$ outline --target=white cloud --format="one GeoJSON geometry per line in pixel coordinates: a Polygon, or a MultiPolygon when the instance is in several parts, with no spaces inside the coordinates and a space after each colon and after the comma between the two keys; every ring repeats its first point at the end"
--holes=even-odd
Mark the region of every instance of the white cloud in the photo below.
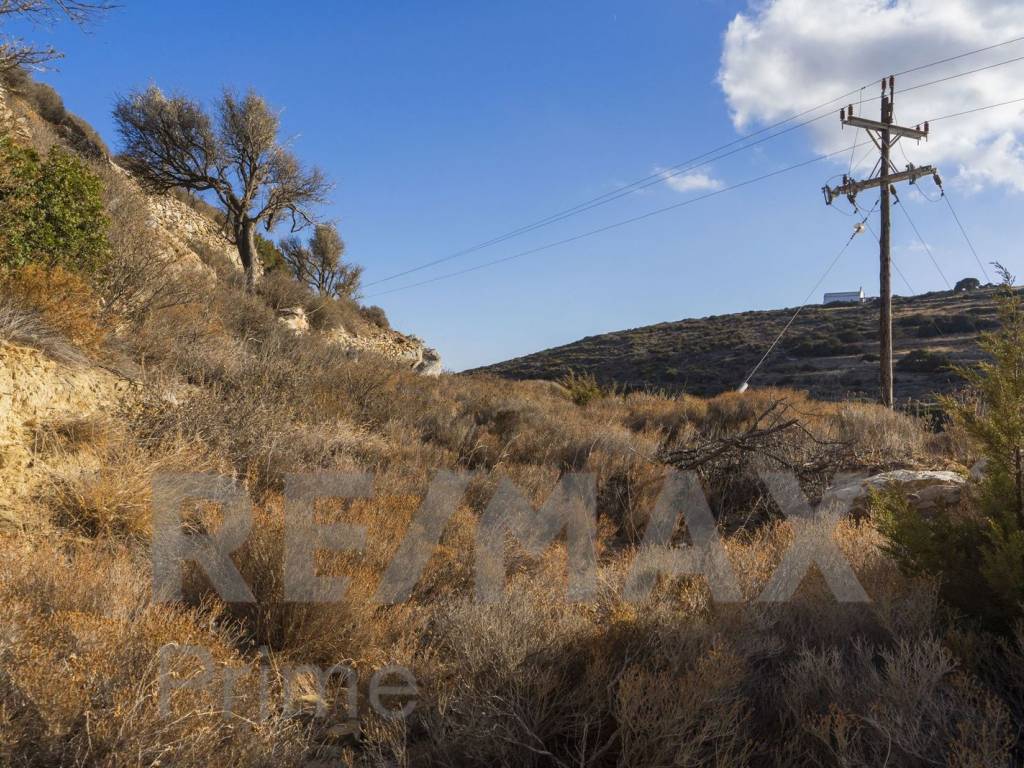
{"type": "MultiPolygon", "coordinates": [[[[1015,0],[767,0],[736,16],[726,29],[719,78],[738,131],[777,121],[869,82],[863,97],[877,97],[881,76],[1024,35],[1024,3],[1015,0]]],[[[1024,102],[934,124],[927,143],[901,142],[911,162],[936,164],[944,175],[974,189],[993,184],[1024,191],[1024,102]]],[[[914,125],[927,119],[1024,96],[1024,61],[904,93],[901,89],[1024,54],[1024,41],[899,77],[896,83],[895,115],[897,122],[914,125]]],[[[836,103],[834,116],[809,125],[815,151],[830,152],[854,143],[852,130],[841,131],[836,103]]],[[[878,99],[855,112],[877,120],[878,99]]],[[[898,166],[907,162],[898,149],[893,160],[898,166]]],[[[859,94],[850,99],[856,106],[859,94]]]]}
{"type": "Polygon", "coordinates": [[[724,186],[721,181],[704,173],[696,172],[679,173],[659,168],[655,172],[661,175],[667,185],[672,189],[679,192],[686,192],[702,190],[707,190],[711,191],[720,189],[724,186]]]}

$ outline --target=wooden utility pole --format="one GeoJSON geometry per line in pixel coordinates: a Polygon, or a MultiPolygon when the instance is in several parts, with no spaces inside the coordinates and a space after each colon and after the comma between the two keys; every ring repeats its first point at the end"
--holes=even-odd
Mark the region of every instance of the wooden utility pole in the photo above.
{"type": "Polygon", "coordinates": [[[880,153],[879,173],[880,207],[879,261],[880,299],[879,313],[880,325],[879,332],[880,354],[880,398],[883,405],[892,409],[894,401],[891,278],[891,260],[890,243],[891,229],[890,184],[889,177],[890,163],[891,133],[888,126],[892,124],[892,98],[886,94],[883,80],[881,103],[881,121],[886,127],[881,130],[879,135],[880,153]]]}
{"type": "Polygon", "coordinates": [[[864,129],[881,153],[877,174],[861,182],[843,175],[843,183],[835,187],[823,186],[826,204],[831,204],[836,196],[845,195],[856,208],[856,195],[862,191],[877,187],[880,191],[880,222],[881,230],[879,239],[880,309],[880,400],[886,406],[892,409],[894,402],[893,373],[891,267],[890,242],[891,225],[890,210],[891,194],[895,192],[894,184],[903,181],[913,184],[919,177],[937,173],[931,165],[916,167],[909,163],[904,171],[898,171],[890,160],[890,148],[901,138],[906,137],[919,141],[928,137],[929,123],[910,128],[893,124],[894,76],[881,81],[881,113],[879,122],[854,115],[852,103],[839,111],[842,124],[864,129]]]}

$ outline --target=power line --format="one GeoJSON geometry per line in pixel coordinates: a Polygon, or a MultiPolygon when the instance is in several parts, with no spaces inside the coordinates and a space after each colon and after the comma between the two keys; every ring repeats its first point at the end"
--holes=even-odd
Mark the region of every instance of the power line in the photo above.
{"type": "MultiPolygon", "coordinates": [[[[824,108],[863,90],[865,85],[743,136],[668,168],[612,190],[582,203],[456,252],[364,284],[368,287],[402,277],[480,250],[577,215],[699,167],[747,149],[827,117],[829,113],[822,114],[737,148],[719,156],[713,156],[722,151],[824,108]]],[[[900,75],[918,71],[1024,40],[1024,35],[995,44],[918,66],[895,74],[900,75]]],[[[904,91],[914,90],[1011,63],[1024,60],[1023,56],[1014,59],[989,65],[906,88],[904,91]]],[[[871,101],[880,98],[876,96],[866,100],[871,101]]],[[[865,101],[861,95],[861,105],[865,101]]]]}
{"type": "MultiPolygon", "coordinates": [[[[916,295],[916,292],[894,259],[892,261],[892,266],[903,281],[911,295],[916,295]]],[[[880,239],[878,234],[871,225],[870,221],[866,221],[866,226],[876,241],[880,239]]]]}
{"type": "MultiPolygon", "coordinates": [[[[985,267],[960,221],[944,189],[940,188],[940,197],[945,201],[973,255],[987,282],[992,282],[985,267]]],[[[921,189],[917,187],[917,192],[930,202],[935,203],[940,200],[937,198],[931,198],[921,189]]],[[[904,157],[909,164],[911,162],[905,151],[900,143],[900,147],[904,157]]],[[[1019,100],[1012,100],[1008,102],[1002,102],[999,106],[1017,102],[1019,100]]],[[[956,115],[969,114],[977,110],[969,110],[956,115]]]]}
{"type": "Polygon", "coordinates": [[[1015,63],[1024,60],[1024,56],[1020,56],[1014,58],[979,67],[959,73],[957,73],[930,81],[899,89],[901,93],[905,93],[934,85],[939,84],[970,75],[1015,63]]]}
{"type": "MultiPolygon", "coordinates": [[[[373,298],[430,284],[459,276],[573,242],[698,202],[829,158],[841,154],[845,154],[850,149],[844,148],[784,168],[683,201],[573,236],[456,271],[436,276],[432,278],[368,295],[364,298],[373,298]]],[[[958,113],[929,119],[932,122],[1003,106],[1024,101],[1024,97],[975,108],[958,113]]],[[[854,147],[865,146],[871,142],[865,141],[854,147]]]]}
{"type": "Polygon", "coordinates": [[[973,244],[961,222],[944,190],[942,196],[946,203],[970,249],[983,273],[987,282],[992,283],[989,275],[973,244]]]}
{"type": "Polygon", "coordinates": [[[931,261],[949,290],[952,290],[952,286],[939,265],[927,243],[922,236],[906,208],[897,198],[900,208],[903,212],[931,261]]]}
{"type": "MultiPolygon", "coordinates": [[[[795,170],[849,151],[845,148],[826,154],[817,156],[793,165],[780,169],[673,204],[573,236],[453,272],[448,273],[418,282],[368,295],[366,298],[374,298],[396,292],[418,287],[465,274],[583,239],[673,210],[684,207],[721,194],[794,170],[795,170]]],[[[859,147],[870,142],[863,142],[859,147]]]]}
{"type": "Polygon", "coordinates": [[[804,300],[787,322],[758,362],[752,369],[740,385],[740,391],[744,390],[750,381],[786,333],[809,302],[811,298],[834,268],[842,256],[846,252],[856,236],[860,233],[878,204],[877,200],[874,205],[855,227],[846,242],[808,293],[804,300]]]}
{"type": "Polygon", "coordinates": [[[898,72],[892,74],[897,77],[907,74],[963,58],[1010,44],[1017,42],[1024,41],[1024,36],[1020,36],[1015,38],[991,45],[986,47],[980,48],[926,64],[898,72]]]}
{"type": "MultiPolygon", "coordinates": [[[[944,189],[940,187],[940,196],[946,203],[965,240],[985,278],[988,283],[992,281],[982,261],[978,255],[971,241],[959,219],[944,189]]],[[[923,190],[918,187],[917,192],[930,202],[935,203],[940,200],[937,198],[931,198],[923,190]]],[[[900,143],[900,147],[904,157],[909,164],[911,162],[905,151],[900,143]]],[[[1002,102],[998,106],[1014,103],[1021,100],[1012,100],[1007,102],[1002,102]]],[[[956,115],[969,114],[978,110],[969,110],[956,115]]]]}
{"type": "MultiPolygon", "coordinates": [[[[915,296],[917,292],[913,288],[902,271],[899,267],[896,261],[892,258],[891,262],[893,267],[901,278],[912,296],[915,296]]],[[[935,331],[936,337],[943,335],[943,331],[938,325],[933,314],[926,315],[930,324],[935,331]]],[[[869,222],[868,227],[877,240],[878,236],[871,227],[869,222]]]]}
{"type": "MultiPolygon", "coordinates": [[[[714,154],[807,113],[822,108],[819,106],[723,145],[715,149],[611,191],[558,213],[459,251],[365,284],[366,287],[393,280],[483,249],[575,216],[619,199],[635,192],[664,182],[669,179],[738,153],[827,117],[832,113],[825,113],[793,125],[787,128],[721,154],[714,154]]],[[[850,95],[854,90],[825,104],[831,104],[850,95]]]]}
{"type": "Polygon", "coordinates": [[[1017,98],[998,103],[970,109],[931,119],[929,122],[936,122],[947,119],[954,118],[998,107],[1006,106],[1017,103],[1024,102],[1024,97],[1017,98]]]}

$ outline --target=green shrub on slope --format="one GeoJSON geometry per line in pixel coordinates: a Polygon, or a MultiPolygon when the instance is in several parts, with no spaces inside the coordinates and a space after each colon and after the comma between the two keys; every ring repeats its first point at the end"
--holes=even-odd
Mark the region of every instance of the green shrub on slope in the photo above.
{"type": "Polygon", "coordinates": [[[108,221],[103,207],[101,182],[78,157],[59,148],[52,149],[44,160],[32,150],[19,147],[7,137],[1,137],[0,143],[0,267],[14,268],[34,263],[49,267],[60,267],[89,274],[95,273],[109,258],[109,246],[107,237],[108,221]]]}
{"type": "Polygon", "coordinates": [[[945,596],[954,607],[1000,629],[1009,629],[1024,613],[1024,307],[1019,293],[1013,288],[1013,277],[1000,267],[1004,280],[999,300],[1000,331],[983,334],[980,345],[990,358],[976,367],[959,367],[954,369],[968,384],[970,396],[965,398],[943,397],[944,407],[980,448],[988,463],[976,497],[962,510],[940,512],[926,517],[917,512],[898,494],[886,493],[875,499],[881,532],[889,539],[888,549],[907,571],[939,575],[945,596]]]}

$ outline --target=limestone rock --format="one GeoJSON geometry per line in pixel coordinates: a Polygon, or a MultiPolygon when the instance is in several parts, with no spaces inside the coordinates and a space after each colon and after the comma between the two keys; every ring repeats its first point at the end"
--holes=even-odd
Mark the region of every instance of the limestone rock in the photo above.
{"type": "Polygon", "coordinates": [[[0,133],[10,133],[16,140],[27,141],[31,138],[31,133],[26,120],[24,117],[19,117],[7,103],[8,96],[3,86],[0,86],[0,133]]]}
{"type": "Polygon", "coordinates": [[[63,418],[81,418],[111,410],[135,391],[133,383],[117,376],[105,369],[85,366],[71,366],[55,361],[36,349],[0,342],[0,517],[9,517],[16,501],[27,497],[46,472],[33,451],[33,429],[48,420],[63,418]]]}
{"type": "Polygon", "coordinates": [[[896,470],[850,481],[830,491],[828,496],[842,504],[849,503],[849,513],[855,516],[867,515],[870,490],[879,491],[892,486],[904,493],[913,507],[923,514],[958,506],[966,479],[963,475],[949,471],[923,470],[896,470]]]}
{"type": "Polygon", "coordinates": [[[428,347],[416,336],[406,335],[394,330],[373,326],[358,334],[352,333],[343,327],[331,331],[329,337],[332,342],[343,347],[355,356],[365,353],[375,354],[386,359],[402,363],[418,373],[430,376],[439,376],[442,370],[441,357],[437,351],[428,347]]]}
{"type": "Polygon", "coordinates": [[[422,351],[421,360],[414,366],[414,370],[423,375],[434,377],[438,376],[443,372],[442,363],[440,355],[435,348],[424,347],[422,351]]]}
{"type": "Polygon", "coordinates": [[[304,308],[300,306],[281,310],[279,313],[278,319],[283,325],[299,335],[308,332],[310,327],[308,318],[304,308]]]}

